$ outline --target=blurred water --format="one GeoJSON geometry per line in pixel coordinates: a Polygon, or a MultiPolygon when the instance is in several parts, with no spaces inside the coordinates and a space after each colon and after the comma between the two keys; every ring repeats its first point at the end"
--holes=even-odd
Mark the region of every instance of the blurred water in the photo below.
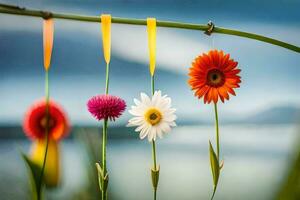
{"type": "MultiPolygon", "coordinates": [[[[226,161],[220,178],[219,187],[215,199],[250,199],[263,200],[272,199],[285,176],[286,170],[290,163],[297,138],[296,125],[245,125],[229,126],[221,126],[221,157],[226,161]]],[[[175,128],[173,132],[157,142],[157,156],[161,169],[158,195],[159,199],[183,199],[187,200],[202,199],[208,199],[212,191],[212,181],[208,153],[208,139],[214,140],[214,126],[189,126],[175,128]]],[[[152,188],[150,178],[150,168],[152,164],[151,145],[146,141],[141,141],[137,139],[116,139],[110,138],[108,145],[108,167],[110,174],[110,181],[109,192],[113,198],[119,200],[152,199],[152,188]]],[[[2,200],[15,199],[23,199],[30,195],[25,167],[18,154],[17,146],[25,150],[29,149],[29,142],[21,140],[1,140],[0,145],[0,192],[2,200]]],[[[62,151],[64,179],[60,189],[49,192],[48,199],[73,199],[74,195],[84,189],[85,185],[92,181],[88,179],[86,165],[86,155],[82,145],[76,140],[67,140],[62,143],[62,151]]]]}

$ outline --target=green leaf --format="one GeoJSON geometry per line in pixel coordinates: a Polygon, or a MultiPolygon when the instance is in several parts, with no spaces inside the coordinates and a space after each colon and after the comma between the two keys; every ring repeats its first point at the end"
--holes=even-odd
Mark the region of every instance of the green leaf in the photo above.
{"type": "Polygon", "coordinates": [[[106,191],[108,187],[108,182],[109,180],[108,173],[105,174],[105,176],[103,170],[98,162],[97,164],[96,162],[96,166],[98,174],[98,179],[100,190],[106,192],[106,191]]]}
{"type": "Polygon", "coordinates": [[[30,180],[32,188],[33,196],[32,200],[37,200],[41,198],[41,189],[40,180],[41,170],[40,166],[35,163],[26,155],[22,152],[20,152],[21,155],[23,159],[27,166],[30,176],[30,180]]]}
{"type": "Polygon", "coordinates": [[[158,166],[158,168],[156,170],[152,168],[151,171],[152,184],[155,190],[157,188],[159,179],[160,166],[158,166]]]}
{"type": "Polygon", "coordinates": [[[214,151],[214,150],[210,141],[209,140],[209,145],[210,161],[211,167],[213,178],[214,185],[217,186],[219,177],[220,171],[219,163],[215,152],[214,151]]]}

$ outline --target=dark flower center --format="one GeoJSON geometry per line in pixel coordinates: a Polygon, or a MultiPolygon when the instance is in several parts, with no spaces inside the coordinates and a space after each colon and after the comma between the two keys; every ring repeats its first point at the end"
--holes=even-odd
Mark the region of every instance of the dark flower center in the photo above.
{"type": "Polygon", "coordinates": [[[157,117],[158,116],[154,113],[152,113],[149,118],[152,120],[155,120],[157,117]]]}
{"type": "Polygon", "coordinates": [[[206,84],[212,87],[217,87],[215,88],[222,86],[225,82],[225,76],[223,72],[221,70],[217,69],[213,69],[209,71],[208,71],[206,79],[206,84]]]}
{"type": "MultiPolygon", "coordinates": [[[[40,121],[40,124],[41,128],[46,129],[47,125],[47,117],[45,116],[43,116],[40,121]]],[[[54,119],[49,116],[48,126],[50,130],[52,128],[55,126],[55,122],[54,119]]]]}

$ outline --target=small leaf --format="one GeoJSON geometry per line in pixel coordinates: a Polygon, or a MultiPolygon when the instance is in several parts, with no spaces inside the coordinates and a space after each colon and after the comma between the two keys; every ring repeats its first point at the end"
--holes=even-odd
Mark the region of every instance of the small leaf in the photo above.
{"type": "Polygon", "coordinates": [[[98,180],[100,189],[102,192],[102,188],[103,176],[103,171],[99,163],[94,164],[96,165],[98,176],[98,180]]]}
{"type": "Polygon", "coordinates": [[[96,162],[96,166],[98,174],[98,179],[100,190],[105,192],[106,191],[108,187],[108,183],[109,179],[108,173],[105,174],[105,176],[103,170],[98,162],[97,164],[96,162]]]}
{"type": "Polygon", "coordinates": [[[211,167],[213,177],[213,181],[215,186],[219,183],[218,182],[220,171],[219,163],[215,152],[214,151],[214,150],[210,141],[209,142],[210,161],[211,167]]]}
{"type": "Polygon", "coordinates": [[[160,166],[158,166],[158,168],[156,170],[152,168],[151,170],[152,184],[155,190],[157,188],[159,179],[160,166]]]}
{"type": "Polygon", "coordinates": [[[220,171],[224,166],[224,160],[222,160],[220,164],[220,171]]]}
{"type": "Polygon", "coordinates": [[[30,173],[30,181],[32,186],[33,198],[32,198],[33,200],[40,199],[41,193],[41,187],[40,182],[41,170],[40,166],[35,163],[26,155],[22,152],[20,152],[21,155],[28,168],[28,170],[30,173]]]}

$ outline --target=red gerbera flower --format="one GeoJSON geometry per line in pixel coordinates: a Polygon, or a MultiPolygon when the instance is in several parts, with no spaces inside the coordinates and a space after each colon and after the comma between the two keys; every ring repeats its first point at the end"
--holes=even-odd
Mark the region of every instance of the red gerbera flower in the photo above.
{"type": "MultiPolygon", "coordinates": [[[[46,109],[46,101],[42,100],[35,103],[30,107],[25,115],[23,126],[24,131],[27,136],[33,139],[41,139],[45,138],[46,126],[47,122],[46,109]]],[[[49,122],[48,120],[49,128],[49,138],[57,141],[68,134],[70,129],[69,122],[65,113],[61,107],[53,101],[51,99],[49,102],[49,122]]]]}
{"type": "Polygon", "coordinates": [[[217,104],[219,97],[223,103],[224,99],[229,100],[229,93],[235,96],[234,88],[239,88],[239,83],[241,83],[241,77],[237,75],[239,74],[241,70],[236,68],[238,63],[231,59],[229,54],[224,54],[223,51],[211,50],[206,54],[204,53],[196,58],[193,62],[189,74],[190,78],[188,82],[193,90],[195,90],[195,95],[199,98],[204,97],[204,103],[209,103],[212,101],[217,104]]]}

